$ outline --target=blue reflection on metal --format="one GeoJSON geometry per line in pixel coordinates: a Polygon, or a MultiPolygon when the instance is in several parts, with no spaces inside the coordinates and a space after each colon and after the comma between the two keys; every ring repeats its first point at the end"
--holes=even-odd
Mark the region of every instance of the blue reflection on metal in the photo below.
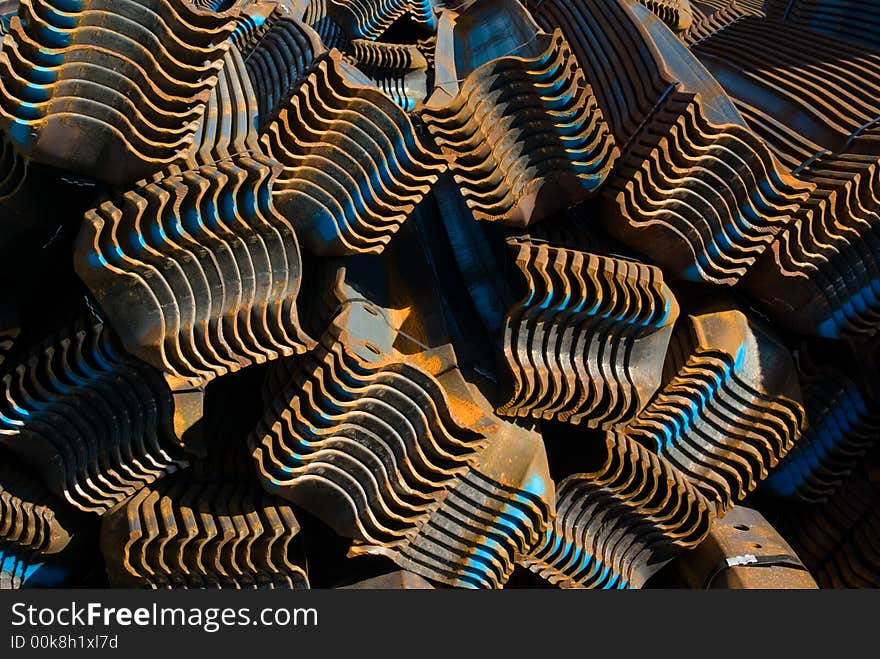
{"type": "Polygon", "coordinates": [[[763,487],[767,492],[783,497],[795,495],[808,485],[808,481],[816,475],[819,470],[828,465],[829,460],[837,450],[841,449],[851,433],[858,430],[864,423],[868,411],[866,403],[861,393],[854,384],[850,384],[835,400],[833,405],[823,417],[812,422],[798,442],[763,483],[763,487]]]}

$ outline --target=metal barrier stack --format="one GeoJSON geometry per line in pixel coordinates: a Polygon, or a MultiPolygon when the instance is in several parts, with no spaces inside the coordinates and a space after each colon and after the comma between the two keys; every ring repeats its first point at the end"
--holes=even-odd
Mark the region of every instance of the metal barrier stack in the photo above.
{"type": "Polygon", "coordinates": [[[807,345],[799,353],[799,366],[808,425],[799,442],[765,481],[766,491],[780,497],[814,503],[822,503],[837,490],[871,450],[880,432],[880,410],[875,393],[868,388],[858,369],[852,364],[841,363],[836,359],[813,357],[807,345]]]}
{"type": "Polygon", "coordinates": [[[11,22],[0,56],[0,122],[13,142],[29,159],[114,184],[130,183],[167,165],[188,147],[221,64],[238,11],[237,7],[217,12],[188,3],[159,0],[118,4],[100,0],[70,3],[45,0],[23,0],[11,22]]]}
{"type": "Polygon", "coordinates": [[[82,540],[78,536],[84,525],[75,514],[66,509],[62,501],[47,491],[36,474],[16,458],[14,454],[4,449],[0,453],[0,588],[49,587],[64,583],[68,570],[66,566],[81,557],[82,540]]]}
{"type": "Polygon", "coordinates": [[[8,358],[3,365],[3,397],[0,406],[0,443],[41,475],[47,488],[74,508],[85,512],[103,513],[154,481],[185,466],[186,459],[174,431],[171,392],[159,372],[125,353],[111,332],[102,325],[80,321],[44,341],[39,347],[16,360],[8,358]]]}
{"type": "Polygon", "coordinates": [[[598,428],[630,422],[659,389],[667,347],[678,315],[678,304],[656,268],[639,263],[521,240],[510,240],[510,246],[517,252],[516,263],[529,283],[527,296],[507,313],[504,331],[504,350],[514,385],[511,399],[497,411],[503,415],[556,419],[598,428]]]}
{"type": "Polygon", "coordinates": [[[670,350],[668,364],[669,379],[649,405],[620,432],[666,458],[685,474],[716,507],[719,515],[742,499],[758,485],[799,440],[806,421],[793,362],[786,349],[771,335],[738,310],[730,309],[689,316],[687,324],[679,329],[670,350]]]}
{"type": "Polygon", "coordinates": [[[479,3],[475,11],[443,21],[438,32],[438,43],[455,43],[455,66],[444,71],[450,80],[441,81],[420,114],[449,162],[452,173],[476,219],[526,226],[592,196],[604,182],[617,155],[607,124],[564,36],[558,29],[551,34],[539,33],[514,49],[515,54],[498,56],[499,45],[506,49],[511,38],[534,29],[518,3],[479,3]],[[502,27],[511,33],[506,42],[484,44],[485,22],[502,27]]]}
{"type": "Polygon", "coordinates": [[[589,450],[597,453],[589,459],[596,461],[594,471],[570,475],[560,483],[556,502],[557,516],[554,528],[547,534],[542,545],[525,563],[529,568],[559,587],[622,588],[639,588],[670,560],[683,550],[695,547],[707,536],[713,517],[711,504],[673,464],[632,441],[621,441],[609,433],[603,444],[589,450]]]}
{"type": "Polygon", "coordinates": [[[273,186],[273,198],[282,214],[296,218],[301,237],[311,251],[318,254],[337,255],[380,252],[445,169],[445,163],[418,141],[411,119],[389,96],[374,86],[366,76],[344,61],[337,50],[320,61],[266,131],[261,141],[267,153],[284,166],[273,186]]]}

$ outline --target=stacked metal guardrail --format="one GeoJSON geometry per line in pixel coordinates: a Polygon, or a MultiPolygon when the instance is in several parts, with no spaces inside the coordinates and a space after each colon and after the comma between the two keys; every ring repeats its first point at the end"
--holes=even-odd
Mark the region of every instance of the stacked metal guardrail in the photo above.
{"type": "MultiPolygon", "coordinates": [[[[824,587],[880,586],[875,442],[880,428],[880,242],[880,30],[878,1],[786,0],[23,0],[0,3],[0,465],[0,587],[103,585],[152,588],[449,587],[641,588],[654,584],[719,583],[716,573],[700,574],[709,555],[735,543],[735,525],[717,522],[742,502],[758,508],[795,553],[766,583],[778,588],[805,566],[824,587]]],[[[724,583],[760,585],[762,579],[737,577],[724,583]]]]}

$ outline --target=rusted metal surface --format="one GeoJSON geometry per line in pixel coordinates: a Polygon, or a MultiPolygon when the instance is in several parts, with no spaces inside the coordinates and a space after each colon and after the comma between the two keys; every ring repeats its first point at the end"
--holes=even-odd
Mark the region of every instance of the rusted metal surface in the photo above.
{"type": "Polygon", "coordinates": [[[386,590],[418,590],[433,589],[434,587],[429,581],[413,573],[402,570],[398,570],[389,574],[371,578],[366,580],[342,587],[342,589],[363,590],[371,590],[375,589],[386,590]]]}
{"type": "Polygon", "coordinates": [[[806,345],[798,351],[798,368],[808,422],[802,437],[765,482],[764,491],[776,496],[805,502],[818,503],[827,500],[861,463],[880,435],[880,404],[862,374],[865,369],[871,381],[876,383],[876,369],[865,368],[864,355],[860,350],[852,360],[842,359],[839,351],[824,355],[806,345]]]}
{"type": "Polygon", "coordinates": [[[161,588],[438,587],[493,588],[526,584],[572,588],[641,588],[675,573],[686,587],[779,588],[877,586],[878,534],[874,445],[880,429],[880,271],[878,263],[880,124],[880,4],[795,0],[128,0],[28,0],[0,3],[0,586],[103,585],[161,588]]]}
{"type": "Polygon", "coordinates": [[[90,0],[80,3],[75,11],[60,10],[50,2],[23,0],[9,27],[0,56],[0,115],[3,127],[19,149],[32,160],[116,184],[130,183],[172,162],[189,145],[226,49],[238,9],[217,13],[183,2],[112,3],[111,12],[107,0],[90,0]]]}
{"type": "Polygon", "coordinates": [[[326,0],[326,14],[339,24],[350,38],[362,38],[374,40],[380,37],[396,22],[405,17],[411,19],[414,25],[426,30],[436,29],[437,19],[436,11],[446,4],[445,0],[326,0]]]}
{"type": "Polygon", "coordinates": [[[715,506],[719,516],[753,490],[791,449],[801,436],[806,420],[794,363],[787,349],[767,330],[740,311],[729,309],[689,316],[673,338],[667,363],[668,380],[654,399],[621,433],[665,457],[686,475],[715,506]]]}
{"type": "MultiPolygon", "coordinates": [[[[797,22],[815,31],[842,37],[850,41],[861,42],[875,50],[880,46],[880,31],[877,20],[880,15],[880,9],[875,2],[862,2],[857,6],[830,0],[769,0],[766,4],[765,10],[768,16],[781,18],[797,22]]],[[[751,4],[760,4],[755,0],[749,0],[751,4]]]]}
{"type": "Polygon", "coordinates": [[[9,27],[12,17],[15,16],[19,5],[19,0],[2,0],[0,3],[0,36],[1,36],[9,31],[9,27]]]}
{"type": "Polygon", "coordinates": [[[282,5],[278,5],[259,25],[259,31],[248,34],[248,42],[238,46],[247,67],[248,75],[254,90],[253,94],[257,101],[257,110],[260,128],[264,129],[278,110],[287,100],[296,81],[325,49],[319,35],[305,23],[298,20],[282,5]]]}
{"type": "Polygon", "coordinates": [[[767,146],[751,132],[725,92],[700,63],[647,8],[621,0],[584,1],[529,0],[539,24],[546,29],[561,28],[584,70],[597,72],[592,89],[622,153],[604,194],[607,204],[604,215],[610,233],[679,278],[728,285],[736,283],[772,241],[772,237],[790,223],[799,203],[806,199],[811,186],[788,174],[767,146]],[[608,36],[590,31],[589,25],[608,25],[608,36]]]}
{"type": "Polygon", "coordinates": [[[862,469],[852,475],[824,504],[779,508],[773,521],[791,544],[822,588],[880,588],[880,543],[877,538],[880,527],[880,489],[877,482],[875,465],[872,470],[862,469]]]}
{"type": "Polygon", "coordinates": [[[110,331],[101,324],[81,320],[73,323],[60,333],[46,338],[39,347],[4,362],[3,395],[0,407],[0,443],[41,474],[48,489],[79,511],[103,513],[162,476],[184,467],[187,463],[173,430],[171,393],[159,372],[126,354],[110,331]]]}
{"type": "Polygon", "coordinates": [[[553,489],[540,436],[495,417],[490,404],[458,369],[455,353],[448,344],[430,348],[422,341],[443,341],[442,330],[437,323],[420,330],[415,309],[384,308],[348,289],[340,279],[335,316],[316,350],[305,359],[278,363],[266,383],[267,412],[249,441],[264,486],[310,511],[342,535],[355,539],[351,554],[385,556],[405,569],[437,581],[464,587],[500,587],[509,578],[517,560],[542,538],[551,518],[553,489]]]}
{"type": "Polygon", "coordinates": [[[691,589],[817,589],[816,583],[793,549],[758,511],[742,506],[734,506],[723,518],[715,521],[709,534],[699,547],[681,555],[675,562],[674,567],[691,589]]]}
{"type": "Polygon", "coordinates": [[[141,489],[123,504],[104,516],[101,539],[111,585],[122,587],[179,588],[308,588],[308,580],[302,568],[291,560],[292,547],[300,528],[291,507],[262,491],[257,484],[180,482],[180,478],[170,478],[159,484],[141,489]]]}
{"type": "Polygon", "coordinates": [[[659,388],[668,343],[678,316],[678,305],[658,269],[643,264],[520,240],[511,240],[509,244],[516,254],[516,263],[527,280],[527,295],[507,313],[504,330],[504,353],[512,376],[513,392],[509,401],[498,410],[498,414],[553,419],[597,428],[629,422],[647,403],[659,388]]]}
{"type": "Polygon", "coordinates": [[[672,463],[625,437],[617,437],[610,433],[586,450],[595,466],[591,472],[572,474],[558,485],[556,520],[541,546],[523,563],[532,570],[559,587],[637,588],[643,586],[646,580],[679,552],[698,545],[709,531],[713,516],[711,504],[672,463]]]}
{"type": "Polygon", "coordinates": [[[307,560],[303,555],[300,523],[288,502],[264,491],[249,464],[249,457],[240,432],[249,423],[227,418],[224,412],[236,403],[234,387],[225,386],[209,391],[205,403],[203,430],[206,437],[199,456],[193,456],[188,468],[147,486],[104,515],[101,520],[100,543],[111,586],[153,588],[308,588],[307,560]]]}
{"type": "Polygon", "coordinates": [[[273,183],[283,169],[280,164],[260,153],[256,130],[257,110],[245,65],[234,45],[224,58],[226,64],[212,93],[191,154],[149,181],[89,211],[78,241],[75,257],[76,271],[91,289],[129,351],[168,374],[175,389],[182,384],[199,385],[245,366],[304,351],[313,342],[300,329],[294,302],[300,285],[300,249],[292,224],[272,204],[273,183]]]}
{"type": "Polygon", "coordinates": [[[690,30],[694,22],[694,11],[689,0],[639,0],[640,3],[649,9],[654,13],[671,29],[676,32],[684,32],[690,30]]]}
{"type": "Polygon", "coordinates": [[[550,526],[554,492],[540,435],[499,421],[494,428],[485,431],[486,445],[476,457],[475,462],[449,485],[443,498],[430,512],[419,529],[396,546],[354,543],[351,552],[353,556],[368,554],[388,557],[403,568],[439,582],[462,588],[501,588],[510,577],[516,563],[520,562],[541,542],[550,526]]]}
{"type": "Polygon", "coordinates": [[[766,15],[746,15],[692,44],[692,50],[725,87],[751,128],[798,178],[814,188],[790,225],[776,237],[773,247],[762,255],[743,286],[778,324],[795,331],[830,337],[872,334],[876,330],[877,304],[876,240],[873,234],[876,221],[876,138],[864,130],[880,121],[880,72],[878,55],[851,41],[845,30],[815,30],[824,23],[815,19],[816,3],[767,2],[766,15]],[[759,76],[751,71],[768,65],[773,67],[772,76],[759,76]],[[833,87],[821,83],[834,78],[833,87]]]}
{"type": "Polygon", "coordinates": [[[271,182],[280,172],[280,165],[262,156],[242,155],[127,192],[119,203],[107,202],[88,213],[76,252],[77,272],[92,290],[129,351],[179,380],[201,383],[252,364],[303,351],[312,343],[300,330],[293,303],[300,284],[298,243],[291,225],[271,204],[271,182]],[[212,215],[198,213],[213,197],[226,198],[232,214],[215,205],[212,215]]]}
{"type": "Polygon", "coordinates": [[[280,363],[267,380],[267,417],[252,439],[255,459],[268,487],[307,507],[322,498],[313,494],[314,490],[338,491],[340,498],[349,500],[350,511],[335,505],[326,521],[343,534],[379,542],[402,538],[406,532],[395,529],[403,523],[413,528],[437,497],[467,465],[483,442],[472,421],[479,411],[471,408],[467,422],[461,419],[449,397],[458,389],[458,409],[468,400],[466,385],[454,370],[439,380],[453,355],[443,350],[411,356],[384,352],[397,338],[381,317],[388,311],[353,302],[340,313],[318,349],[292,368],[280,363]],[[350,450],[366,468],[359,487],[346,485],[354,465],[340,471],[331,467],[350,450]],[[358,455],[359,438],[371,438],[375,444],[367,455],[358,455]],[[368,494],[355,499],[350,489],[368,494]]]}
{"type": "Polygon", "coordinates": [[[124,587],[178,588],[255,587],[260,588],[307,587],[304,571],[288,559],[291,541],[299,529],[290,507],[275,502],[259,489],[247,491],[235,486],[174,487],[169,481],[157,490],[146,488],[106,516],[102,533],[105,555],[110,559],[121,558],[120,564],[108,561],[107,569],[112,585],[124,587]],[[125,548],[120,557],[118,549],[120,539],[124,541],[125,548]]]}
{"type": "Polygon", "coordinates": [[[475,218],[525,226],[592,196],[606,178],[617,154],[612,138],[585,77],[561,32],[537,35],[529,17],[517,3],[492,2],[475,4],[472,9],[442,22],[437,46],[454,43],[453,66],[444,72],[448,79],[437,82],[439,89],[429,98],[421,115],[444,154],[475,218]],[[485,40],[486,23],[497,28],[498,42],[485,40]]]}
{"type": "Polygon", "coordinates": [[[381,89],[406,111],[411,111],[418,105],[427,99],[429,92],[429,64],[425,53],[435,49],[429,44],[397,44],[371,41],[364,39],[356,39],[351,42],[349,56],[352,62],[371,79],[374,84],[381,89]]]}
{"type": "Polygon", "coordinates": [[[284,167],[273,184],[272,197],[282,214],[297,218],[299,235],[310,250],[319,254],[380,253],[445,168],[445,162],[421,145],[407,114],[355,68],[345,62],[337,50],[319,63],[261,138],[262,147],[284,167]]]}
{"type": "Polygon", "coordinates": [[[59,500],[48,492],[37,477],[9,451],[3,450],[0,454],[0,507],[2,511],[0,527],[0,543],[21,549],[36,551],[43,555],[57,554],[70,547],[77,530],[76,521],[59,500]]]}
{"type": "Polygon", "coordinates": [[[692,23],[681,35],[682,40],[689,44],[693,44],[718,32],[746,17],[754,15],[760,16],[764,15],[765,0],[691,0],[692,23]]]}

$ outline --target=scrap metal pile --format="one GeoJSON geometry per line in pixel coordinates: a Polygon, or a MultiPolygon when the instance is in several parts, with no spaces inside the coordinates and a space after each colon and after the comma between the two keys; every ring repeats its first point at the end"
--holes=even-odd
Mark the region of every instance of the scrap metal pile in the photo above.
{"type": "Polygon", "coordinates": [[[0,587],[103,586],[168,588],[437,587],[860,587],[880,585],[880,378],[880,0],[5,0],[0,13],[0,587]]]}

